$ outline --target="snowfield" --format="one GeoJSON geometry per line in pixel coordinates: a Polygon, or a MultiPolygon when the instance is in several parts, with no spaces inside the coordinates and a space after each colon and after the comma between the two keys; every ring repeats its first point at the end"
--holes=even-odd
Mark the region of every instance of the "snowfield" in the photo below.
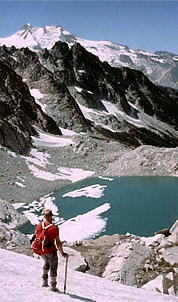
{"type": "Polygon", "coordinates": [[[72,268],[74,259],[69,259],[67,285],[66,294],[63,293],[64,283],[65,260],[60,257],[60,263],[58,271],[58,288],[60,292],[58,293],[51,292],[48,288],[41,287],[41,282],[42,268],[43,260],[35,258],[0,249],[0,265],[1,269],[0,280],[0,295],[1,301],[12,302],[37,302],[51,301],[56,302],[61,301],[66,302],[70,301],[103,302],[120,301],[131,302],[161,302],[178,301],[178,298],[153,292],[149,292],[145,290],[127,286],[101,278],[75,271],[72,268]]]}

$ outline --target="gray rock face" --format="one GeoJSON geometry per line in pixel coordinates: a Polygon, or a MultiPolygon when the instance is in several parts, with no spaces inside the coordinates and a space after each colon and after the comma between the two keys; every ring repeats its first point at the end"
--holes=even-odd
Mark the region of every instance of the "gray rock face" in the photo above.
{"type": "Polygon", "coordinates": [[[28,221],[25,217],[15,210],[13,206],[8,202],[0,199],[0,209],[1,207],[0,216],[0,247],[6,249],[15,251],[20,253],[24,253],[28,255],[32,255],[29,238],[17,230],[15,228],[19,226],[28,221]]]}
{"type": "Polygon", "coordinates": [[[135,242],[131,241],[133,242],[119,244],[111,250],[111,256],[110,254],[111,259],[105,268],[105,272],[101,275],[108,280],[116,281],[129,285],[134,285],[138,283],[137,277],[137,273],[141,267],[145,264],[147,260],[153,257],[153,253],[149,248],[144,246],[139,243],[135,242]]]}
{"type": "Polygon", "coordinates": [[[4,225],[0,225],[0,233],[1,245],[0,243],[1,248],[9,249],[14,250],[18,250],[18,249],[23,251],[23,249],[25,250],[28,246],[30,247],[29,239],[24,235],[20,232],[16,230],[10,229],[4,225]]]}
{"type": "Polygon", "coordinates": [[[174,273],[175,272],[171,272],[169,273],[164,275],[160,275],[153,280],[149,282],[142,287],[143,288],[150,291],[156,291],[165,294],[173,295],[174,296],[178,296],[178,274],[174,273]]]}
{"type": "Polygon", "coordinates": [[[0,216],[0,224],[6,224],[8,227],[8,225],[12,227],[17,227],[27,222],[27,219],[22,215],[14,209],[13,205],[8,202],[4,200],[0,199],[0,209],[1,207],[0,216]]]}
{"type": "Polygon", "coordinates": [[[108,175],[117,175],[115,176],[124,175],[132,175],[132,176],[136,175],[140,176],[153,175],[158,175],[162,176],[167,175],[178,176],[178,164],[177,160],[178,156],[178,148],[158,148],[150,146],[141,146],[134,150],[125,153],[116,161],[114,161],[107,166],[106,173],[108,175]],[[169,165],[167,165],[168,163],[169,161],[169,165]]]}
{"type": "Polygon", "coordinates": [[[169,237],[169,241],[175,244],[178,242],[178,219],[172,227],[171,227],[170,231],[171,235],[169,237]]]}
{"type": "MultiPolygon", "coordinates": [[[[64,246],[65,252],[69,254],[70,256],[70,269],[71,269],[85,273],[87,270],[87,264],[83,256],[81,256],[80,252],[79,252],[75,250],[70,247],[66,246],[64,246]]],[[[61,264],[63,268],[65,266],[65,262],[66,262],[65,258],[61,257],[60,262],[60,266],[61,264]]]]}
{"type": "Polygon", "coordinates": [[[177,241],[173,240],[175,234],[177,234],[177,221],[172,228],[170,237],[166,237],[162,234],[158,234],[152,237],[140,237],[129,234],[123,235],[104,236],[94,240],[85,241],[79,245],[77,244],[72,247],[81,252],[88,264],[90,273],[96,275],[101,276],[107,279],[125,284],[144,288],[148,290],[153,290],[172,295],[178,295],[178,285],[177,280],[178,276],[177,251],[177,241]]]}
{"type": "MultiPolygon", "coordinates": [[[[141,71],[155,83],[161,85],[178,89],[178,56],[169,52],[159,51],[153,54],[140,50],[134,51],[125,46],[113,43],[109,41],[88,41],[75,36],[71,33],[67,32],[61,26],[46,26],[41,28],[32,26],[31,24],[26,24],[21,30],[16,33],[21,40],[16,41],[15,37],[3,38],[0,39],[0,45],[4,45],[11,46],[13,43],[18,49],[20,41],[20,47],[25,46],[29,46],[32,51],[37,51],[51,49],[57,41],[66,42],[71,46],[77,42],[84,46],[88,51],[99,57],[101,61],[107,61],[111,66],[118,67],[124,66],[132,69],[136,69],[141,71]],[[40,31],[40,39],[39,36],[39,29],[40,31]]],[[[53,58],[48,57],[49,66],[53,58]]]]}
{"type": "Polygon", "coordinates": [[[31,136],[37,134],[33,126],[33,125],[37,126],[43,130],[48,131],[55,134],[62,134],[53,120],[44,113],[42,111],[40,106],[36,104],[34,98],[30,94],[28,86],[23,82],[21,77],[14,71],[13,66],[15,64],[10,65],[8,59],[10,55],[8,51],[3,50],[6,54],[5,58],[1,58],[0,63],[0,130],[0,143],[5,146],[18,153],[22,153],[24,154],[28,152],[30,148],[32,143],[31,136]]]}
{"type": "Polygon", "coordinates": [[[101,62],[99,58],[88,52],[79,43],[75,43],[70,49],[66,43],[58,42],[49,50],[46,49],[38,53],[34,53],[27,48],[20,49],[1,47],[2,58],[1,63],[1,71],[2,101],[1,143],[17,152],[25,152],[31,145],[31,136],[34,132],[33,124],[41,129],[56,134],[61,133],[58,127],[66,128],[79,132],[84,132],[102,138],[112,139],[133,147],[144,144],[165,147],[176,147],[178,140],[178,130],[177,126],[178,114],[177,92],[171,89],[156,86],[141,72],[124,67],[120,69],[112,67],[107,62],[101,62]],[[39,89],[43,95],[43,102],[47,107],[46,111],[49,116],[44,113],[31,95],[28,88],[39,89]],[[11,131],[13,139],[8,139],[11,131]],[[25,84],[21,77],[26,80],[25,84]],[[24,147],[22,142],[27,143],[24,147]]]}

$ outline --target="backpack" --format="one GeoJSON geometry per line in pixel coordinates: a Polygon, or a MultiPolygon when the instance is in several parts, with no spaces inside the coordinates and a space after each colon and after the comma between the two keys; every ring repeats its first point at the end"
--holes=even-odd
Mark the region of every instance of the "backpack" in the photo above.
{"type": "Polygon", "coordinates": [[[52,243],[48,241],[48,239],[47,234],[45,234],[47,229],[52,226],[54,225],[52,224],[50,224],[45,227],[44,224],[44,222],[42,222],[42,232],[37,235],[34,235],[32,239],[32,243],[31,246],[34,253],[41,256],[42,255],[51,253],[52,243]]]}

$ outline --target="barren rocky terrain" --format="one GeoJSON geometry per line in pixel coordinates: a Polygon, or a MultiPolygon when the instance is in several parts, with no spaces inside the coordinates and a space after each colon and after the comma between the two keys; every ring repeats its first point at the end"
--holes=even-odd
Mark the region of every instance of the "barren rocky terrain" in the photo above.
{"type": "MultiPolygon", "coordinates": [[[[70,146],[57,148],[41,147],[38,151],[50,153],[50,165],[47,165],[46,170],[56,174],[56,167],[58,166],[72,168],[80,168],[86,170],[94,171],[96,173],[92,176],[122,176],[134,176],[143,176],[147,175],[158,176],[178,176],[178,148],[161,148],[150,146],[141,146],[134,150],[119,143],[114,141],[104,140],[99,140],[85,136],[75,136],[73,139],[75,144],[70,146]]],[[[49,181],[34,177],[34,176],[29,169],[23,156],[8,151],[5,147],[0,147],[1,166],[0,171],[1,175],[0,182],[1,198],[13,202],[29,202],[51,192],[57,190],[70,183],[68,180],[59,180],[49,181]],[[17,185],[16,182],[19,178],[24,178],[25,180],[24,185],[26,185],[25,189],[17,185]]]]}
{"type": "MultiPolygon", "coordinates": [[[[13,47],[8,48],[4,46],[0,47],[1,60],[0,61],[1,76],[0,87],[0,155],[0,247],[32,256],[29,239],[18,231],[17,227],[26,222],[26,218],[17,212],[13,205],[23,203],[27,204],[61,188],[71,183],[67,168],[90,172],[90,176],[178,176],[178,140],[177,121],[178,95],[175,90],[154,85],[140,72],[125,68],[114,68],[86,51],[78,42],[70,50],[66,43],[57,42],[51,50],[44,50],[38,54],[31,51],[27,48],[17,49],[13,47]],[[50,145],[50,139],[55,137],[69,141],[66,145],[50,145]],[[48,135],[49,141],[44,143],[40,135],[48,135]],[[70,137],[63,133],[69,130],[73,133],[70,137]]],[[[144,285],[153,290],[172,295],[178,295],[177,286],[177,275],[178,265],[176,256],[178,251],[177,222],[167,238],[162,233],[155,237],[146,239],[130,234],[122,236],[118,234],[80,243],[75,243],[70,247],[79,251],[84,258],[85,268],[84,270],[110,280],[140,287],[144,285]],[[146,285],[153,280],[153,285],[146,285]]]]}

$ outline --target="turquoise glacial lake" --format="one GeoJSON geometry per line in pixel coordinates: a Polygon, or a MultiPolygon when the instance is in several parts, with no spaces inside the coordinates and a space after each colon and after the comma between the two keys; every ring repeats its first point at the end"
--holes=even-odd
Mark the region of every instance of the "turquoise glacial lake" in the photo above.
{"type": "MultiPolygon", "coordinates": [[[[174,177],[117,177],[113,178],[89,178],[72,184],[59,191],[54,192],[50,196],[55,198],[53,202],[57,207],[61,218],[66,221],[87,213],[96,209],[103,205],[107,208],[98,215],[105,221],[105,227],[99,233],[95,234],[95,238],[102,235],[123,234],[130,233],[141,236],[153,236],[155,232],[165,228],[170,228],[178,218],[178,178],[174,177]],[[86,194],[86,187],[90,193],[86,194]],[[93,193],[91,195],[91,188],[93,193]]],[[[34,232],[36,226],[29,223],[20,228],[22,232],[30,234],[34,232]]],[[[39,216],[38,210],[32,209],[32,212],[39,216]]],[[[85,224],[81,223],[81,228],[86,228],[85,224]]],[[[21,208],[20,211],[23,212],[25,208],[21,208]]],[[[90,225],[86,227],[90,229],[90,225]]],[[[72,233],[72,226],[70,231],[72,233]]]]}

